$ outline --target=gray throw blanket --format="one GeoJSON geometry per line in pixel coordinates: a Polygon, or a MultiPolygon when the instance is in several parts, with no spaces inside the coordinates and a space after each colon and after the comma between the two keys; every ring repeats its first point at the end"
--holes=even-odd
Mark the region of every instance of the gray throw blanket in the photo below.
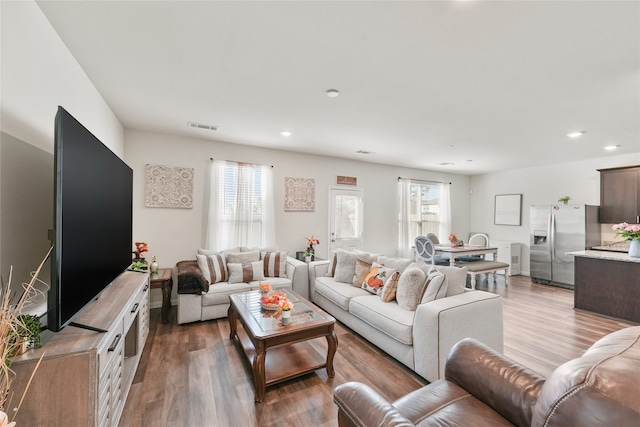
{"type": "Polygon", "coordinates": [[[180,294],[199,294],[208,292],[209,288],[209,285],[198,265],[196,260],[187,260],[185,261],[181,261],[176,264],[178,271],[178,287],[177,292],[180,294]]]}

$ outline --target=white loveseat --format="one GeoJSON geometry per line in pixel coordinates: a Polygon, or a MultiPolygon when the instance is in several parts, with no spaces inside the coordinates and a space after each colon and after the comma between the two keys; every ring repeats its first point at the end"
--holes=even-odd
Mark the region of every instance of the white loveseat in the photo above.
{"type": "Polygon", "coordinates": [[[229,297],[231,294],[245,292],[259,288],[260,282],[268,283],[275,289],[290,288],[308,299],[308,268],[306,263],[289,256],[287,251],[241,248],[234,248],[219,252],[199,250],[195,260],[185,260],[177,263],[178,293],[178,310],[177,319],[180,324],[226,317],[230,303],[229,297]]]}
{"type": "MultiPolygon", "coordinates": [[[[466,289],[466,268],[436,266],[444,274],[448,283],[446,293],[431,301],[418,304],[414,311],[402,308],[396,299],[386,303],[381,297],[355,285],[339,278],[327,276],[331,261],[316,261],[309,264],[310,297],[315,304],[322,308],[348,327],[429,381],[434,381],[444,377],[444,368],[447,355],[456,342],[468,337],[475,338],[499,352],[503,353],[503,324],[502,301],[499,295],[481,291],[466,289]]],[[[412,264],[412,260],[390,258],[368,254],[371,261],[376,260],[381,265],[395,266],[399,272],[398,277],[415,272],[417,266],[427,273],[431,266],[412,264]]]]}

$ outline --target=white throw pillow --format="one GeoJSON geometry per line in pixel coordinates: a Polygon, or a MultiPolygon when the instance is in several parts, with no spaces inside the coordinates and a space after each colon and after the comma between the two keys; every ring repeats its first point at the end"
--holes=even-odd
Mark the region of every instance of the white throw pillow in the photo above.
{"type": "Polygon", "coordinates": [[[228,283],[234,283],[247,282],[265,280],[263,272],[264,265],[262,261],[256,261],[242,264],[238,263],[227,263],[227,267],[229,274],[228,283]]]}
{"type": "Polygon", "coordinates": [[[408,267],[400,276],[397,286],[396,295],[396,299],[400,307],[406,310],[415,311],[421,300],[426,279],[426,275],[424,271],[417,267],[408,267]]]}

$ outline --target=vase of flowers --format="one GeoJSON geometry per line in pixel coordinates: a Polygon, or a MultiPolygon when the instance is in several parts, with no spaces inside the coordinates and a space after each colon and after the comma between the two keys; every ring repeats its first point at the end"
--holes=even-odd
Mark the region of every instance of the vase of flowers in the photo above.
{"type": "Polygon", "coordinates": [[[636,224],[629,224],[625,222],[613,225],[612,228],[615,232],[616,236],[622,237],[624,241],[630,241],[629,253],[629,257],[640,258],[640,225],[636,224]]]}
{"type": "Polygon", "coordinates": [[[289,324],[290,323],[290,319],[291,313],[293,309],[293,305],[288,299],[284,299],[280,304],[281,314],[281,318],[283,326],[285,326],[289,324]]]}
{"type": "Polygon", "coordinates": [[[310,256],[311,258],[305,261],[311,261],[315,259],[315,250],[314,245],[316,244],[320,244],[319,240],[312,235],[310,238],[305,238],[307,242],[308,246],[308,247],[305,253],[305,257],[310,256]]]}
{"type": "Polygon", "coordinates": [[[452,233],[449,236],[448,240],[450,241],[452,249],[459,245],[459,240],[456,234],[452,233]]]}
{"type": "Polygon", "coordinates": [[[148,252],[148,246],[146,242],[135,242],[135,250],[132,251],[135,256],[133,261],[136,262],[141,262],[145,263],[145,260],[143,254],[144,252],[148,252]]]}

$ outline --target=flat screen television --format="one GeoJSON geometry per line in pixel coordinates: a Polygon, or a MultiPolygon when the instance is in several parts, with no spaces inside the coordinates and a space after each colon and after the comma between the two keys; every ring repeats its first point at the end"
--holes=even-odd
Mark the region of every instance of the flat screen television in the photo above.
{"type": "Polygon", "coordinates": [[[58,107],[55,123],[54,182],[54,227],[52,240],[54,245],[51,261],[51,284],[47,301],[48,308],[47,327],[53,331],[58,331],[70,323],[76,314],[92,300],[132,263],[132,192],[133,170],[62,107],[58,107]]]}

